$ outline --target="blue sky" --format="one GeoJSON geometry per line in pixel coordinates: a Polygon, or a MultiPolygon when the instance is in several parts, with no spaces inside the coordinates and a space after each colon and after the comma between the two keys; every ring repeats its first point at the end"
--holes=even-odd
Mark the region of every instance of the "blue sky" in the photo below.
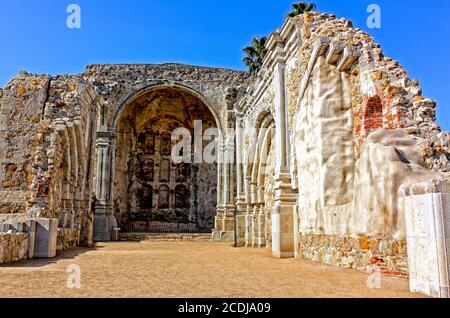
{"type": "MultiPolygon", "coordinates": [[[[21,70],[36,73],[69,74],[82,72],[87,64],[98,63],[153,63],[174,62],[239,69],[244,69],[242,62],[242,48],[248,44],[254,35],[267,35],[281,25],[285,16],[290,11],[291,0],[234,0],[220,1],[198,0],[122,0],[3,0],[0,9],[0,29],[3,35],[0,50],[0,87],[21,70]],[[70,29],[66,27],[66,7],[73,2],[81,7],[82,29],[70,29]]],[[[400,61],[411,77],[419,79],[425,95],[438,101],[438,121],[446,130],[450,130],[450,87],[449,83],[450,67],[450,0],[434,0],[427,2],[416,0],[316,0],[320,12],[330,12],[353,21],[356,26],[367,30],[366,22],[368,15],[365,10],[369,4],[376,3],[382,7],[382,29],[368,30],[382,46],[385,54],[400,61]]]]}

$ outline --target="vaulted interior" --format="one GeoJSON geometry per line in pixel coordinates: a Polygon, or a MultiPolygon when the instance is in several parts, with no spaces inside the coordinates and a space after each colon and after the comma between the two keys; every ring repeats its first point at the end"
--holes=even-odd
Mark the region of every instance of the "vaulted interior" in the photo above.
{"type": "Polygon", "coordinates": [[[204,132],[216,126],[215,119],[206,105],[198,98],[189,92],[178,88],[158,88],[146,93],[136,98],[127,105],[120,116],[116,129],[116,146],[114,170],[113,197],[114,211],[119,227],[128,232],[159,229],[171,231],[181,230],[188,231],[209,231],[213,228],[217,202],[217,164],[194,161],[178,163],[172,155],[172,148],[182,140],[177,140],[172,135],[175,130],[182,130],[190,133],[190,138],[184,140],[191,144],[191,155],[186,147],[175,154],[193,159],[194,151],[195,132],[200,139],[203,149],[214,141],[202,137],[204,132]]]}

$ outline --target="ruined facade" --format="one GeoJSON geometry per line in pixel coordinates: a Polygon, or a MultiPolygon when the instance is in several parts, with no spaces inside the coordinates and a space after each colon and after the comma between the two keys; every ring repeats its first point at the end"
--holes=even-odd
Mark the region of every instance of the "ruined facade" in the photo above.
{"type": "Polygon", "coordinates": [[[362,30],[353,28],[351,22],[331,15],[311,12],[286,21],[268,40],[268,52],[258,76],[252,78],[245,72],[173,64],[157,65],[92,65],[82,74],[70,76],[51,76],[22,73],[0,90],[1,104],[0,229],[10,234],[0,234],[0,253],[10,253],[13,245],[29,250],[14,259],[32,257],[34,249],[42,249],[42,244],[32,241],[33,232],[43,236],[49,256],[54,256],[53,250],[117,239],[117,231],[166,227],[193,231],[212,230],[214,240],[237,240],[238,246],[271,248],[275,257],[300,257],[332,265],[363,270],[379,270],[387,274],[410,277],[412,290],[443,297],[449,295],[450,171],[450,136],[436,124],[436,102],[423,96],[417,80],[411,80],[398,62],[384,56],[380,46],[362,30]],[[214,142],[216,162],[206,163],[193,152],[190,163],[173,161],[173,131],[180,128],[192,135],[201,131],[200,152],[214,142]],[[27,232],[29,240],[10,238],[27,232]],[[216,127],[215,138],[204,133],[216,127]]]}

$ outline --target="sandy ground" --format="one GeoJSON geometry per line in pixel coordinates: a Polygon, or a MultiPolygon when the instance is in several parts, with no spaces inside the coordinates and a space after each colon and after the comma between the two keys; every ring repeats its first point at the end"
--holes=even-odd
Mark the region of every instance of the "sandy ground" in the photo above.
{"type": "Polygon", "coordinates": [[[281,260],[272,258],[269,249],[234,249],[227,243],[151,242],[141,243],[99,243],[95,249],[78,249],[67,252],[52,260],[36,260],[0,267],[0,297],[173,297],[178,298],[203,297],[266,297],[270,298],[277,297],[299,298],[306,297],[402,297],[422,297],[408,293],[408,280],[384,276],[381,281],[381,289],[372,290],[367,287],[368,274],[356,271],[339,269],[310,262],[293,259],[281,260]],[[67,289],[67,269],[72,263],[81,267],[81,289],[67,289]]]}

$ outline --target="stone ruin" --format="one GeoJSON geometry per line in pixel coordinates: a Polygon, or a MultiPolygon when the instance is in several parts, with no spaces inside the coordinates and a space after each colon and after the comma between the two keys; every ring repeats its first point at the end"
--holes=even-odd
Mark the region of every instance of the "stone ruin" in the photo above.
{"type": "Polygon", "coordinates": [[[299,257],[335,266],[409,277],[412,291],[439,297],[449,297],[450,213],[450,135],[436,124],[436,102],[423,96],[417,80],[412,80],[398,62],[385,56],[379,45],[365,32],[352,26],[351,22],[333,15],[310,12],[288,20],[268,38],[268,53],[257,76],[252,78],[247,72],[174,64],[152,65],[90,65],[83,74],[56,76],[21,73],[0,90],[1,106],[0,159],[0,264],[35,257],[54,257],[57,251],[101,241],[117,240],[118,230],[159,227],[183,227],[192,231],[211,230],[214,241],[236,241],[240,247],[270,248],[276,258],[299,257]],[[217,128],[217,163],[175,163],[170,155],[175,141],[169,136],[174,129],[181,128],[194,133],[198,119],[204,124],[200,129],[217,128]]]}

